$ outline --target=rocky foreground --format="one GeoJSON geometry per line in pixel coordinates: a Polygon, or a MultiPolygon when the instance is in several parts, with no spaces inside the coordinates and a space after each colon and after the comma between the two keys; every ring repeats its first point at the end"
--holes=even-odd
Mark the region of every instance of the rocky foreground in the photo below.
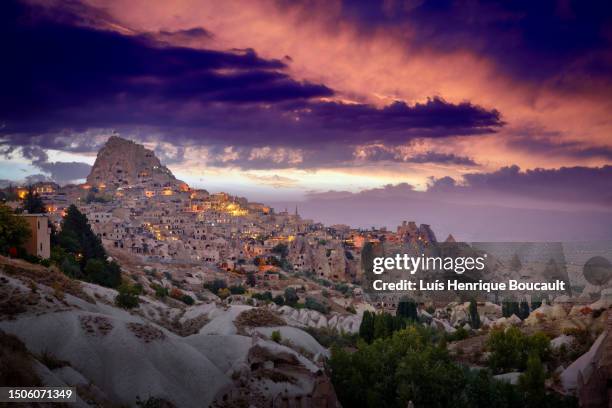
{"type": "MultiPolygon", "coordinates": [[[[300,328],[312,323],[323,325],[323,320],[313,311],[297,311],[287,307],[277,310],[240,305],[232,306],[210,303],[174,307],[142,295],[139,307],[129,312],[114,305],[116,291],[91,284],[70,280],[55,269],[2,258],[0,262],[0,354],[12,354],[21,340],[25,344],[19,359],[11,364],[19,366],[23,381],[46,386],[77,386],[80,406],[119,404],[135,405],[136,401],[158,400],[180,407],[225,406],[270,406],[273,400],[289,403],[294,400],[320,401],[321,406],[334,406],[337,399],[320,363],[330,354],[312,336],[300,328]]],[[[351,321],[339,322],[347,330],[358,330],[359,322],[355,316],[351,321]]]]}
{"type": "MultiPolygon", "coordinates": [[[[324,365],[330,354],[307,330],[325,330],[340,333],[355,333],[359,331],[363,310],[356,313],[328,313],[271,304],[259,307],[236,303],[228,304],[217,298],[188,306],[179,302],[141,295],[138,307],[128,311],[115,305],[117,291],[92,284],[70,279],[56,269],[0,257],[0,376],[4,385],[75,386],[79,394],[78,406],[98,406],[135,405],[138,401],[185,407],[288,406],[304,403],[308,406],[335,407],[338,402],[324,365]]],[[[570,299],[559,298],[551,305],[543,304],[522,320],[515,315],[503,318],[500,306],[489,302],[478,305],[482,327],[476,330],[469,327],[469,303],[451,303],[430,313],[422,309],[418,311],[420,322],[453,335],[459,330],[469,333],[468,337],[449,343],[448,348],[456,360],[475,367],[486,365],[488,331],[494,328],[516,326],[526,333],[544,332],[551,340],[552,351],[564,349],[564,355],[577,357],[556,361],[555,372],[548,385],[563,394],[589,393],[592,387],[598,387],[599,376],[611,367],[612,292],[606,288],[597,302],[573,304],[570,299]]],[[[516,382],[521,373],[509,372],[498,376],[500,380],[516,382]]]]}

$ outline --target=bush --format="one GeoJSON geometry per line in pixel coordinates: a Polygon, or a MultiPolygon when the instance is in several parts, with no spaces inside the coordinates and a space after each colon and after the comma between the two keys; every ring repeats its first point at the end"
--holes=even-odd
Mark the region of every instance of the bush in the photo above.
{"type": "Polygon", "coordinates": [[[18,248],[22,246],[30,236],[31,232],[29,227],[25,220],[21,217],[15,216],[12,209],[6,205],[0,204],[0,252],[4,254],[8,254],[10,247],[18,248]]]}
{"type": "Polygon", "coordinates": [[[323,314],[327,314],[329,311],[329,307],[319,302],[315,299],[307,296],[304,306],[306,308],[317,311],[323,314]]]}
{"type": "Polygon", "coordinates": [[[410,299],[401,299],[397,306],[396,315],[402,317],[407,318],[414,321],[418,321],[417,303],[410,299]]]}
{"type": "Polygon", "coordinates": [[[477,329],[480,328],[481,323],[479,314],[478,313],[477,304],[475,299],[470,300],[469,309],[469,316],[470,324],[473,329],[477,329]]]}
{"type": "Polygon", "coordinates": [[[119,265],[114,261],[109,263],[100,259],[92,258],[87,261],[84,271],[85,279],[93,283],[112,288],[118,287],[121,283],[121,273],[119,265]]]}
{"type": "Polygon", "coordinates": [[[291,287],[289,287],[285,289],[285,294],[284,296],[285,300],[285,304],[289,305],[290,306],[294,306],[298,303],[299,298],[295,289],[291,287]]]}
{"type": "Polygon", "coordinates": [[[168,296],[169,295],[169,291],[168,288],[158,285],[154,285],[152,286],[155,291],[155,296],[158,298],[162,299],[168,296]]]}
{"type": "Polygon", "coordinates": [[[228,288],[222,288],[217,292],[217,296],[223,300],[230,296],[231,293],[230,292],[228,288]]]}
{"type": "Polygon", "coordinates": [[[139,295],[138,297],[139,290],[134,286],[125,283],[120,285],[118,289],[118,294],[115,299],[115,303],[120,307],[126,309],[131,309],[137,307],[139,304],[139,295]]]}
{"type": "Polygon", "coordinates": [[[246,289],[241,285],[234,285],[230,287],[229,286],[230,293],[233,294],[242,294],[246,293],[246,289]]]}
{"type": "Polygon", "coordinates": [[[505,330],[500,328],[491,331],[487,344],[488,347],[491,352],[488,363],[491,369],[495,372],[504,372],[517,369],[524,370],[527,365],[529,354],[536,354],[541,361],[548,361],[551,355],[549,338],[543,333],[536,333],[530,336],[523,334],[517,327],[511,327],[505,330]]]}
{"type": "Polygon", "coordinates": [[[463,327],[459,327],[455,332],[447,334],[446,336],[446,340],[450,342],[463,340],[469,337],[469,332],[465,329],[463,327]]]}
{"type": "Polygon", "coordinates": [[[227,288],[227,282],[221,279],[216,279],[211,282],[208,282],[203,285],[205,289],[206,289],[210,290],[213,294],[218,295],[218,292],[222,289],[227,288]]]}
{"type": "Polygon", "coordinates": [[[284,305],[285,301],[283,297],[284,296],[278,295],[275,297],[274,297],[273,301],[276,305],[280,306],[284,305]]]}
{"type": "Polygon", "coordinates": [[[272,301],[273,300],[271,292],[267,291],[266,292],[260,293],[254,293],[252,296],[253,299],[258,299],[256,300],[262,301],[267,303],[272,301]]]}
{"type": "Polygon", "coordinates": [[[568,399],[546,393],[537,361],[531,360],[528,366],[529,376],[523,379],[521,388],[502,381],[496,381],[488,370],[472,370],[460,366],[452,361],[445,347],[437,339],[439,332],[415,323],[406,328],[398,331],[390,336],[378,339],[370,345],[358,340],[357,349],[345,350],[332,344],[329,363],[332,383],[342,406],[351,407],[381,407],[404,408],[411,400],[415,407],[532,407],[545,408],[578,406],[568,399]],[[538,399],[543,394],[547,395],[545,399],[538,399]]]}
{"type": "Polygon", "coordinates": [[[181,301],[188,305],[192,305],[195,303],[194,299],[190,296],[186,294],[181,297],[181,301]]]}
{"type": "Polygon", "coordinates": [[[350,289],[348,285],[344,283],[337,283],[339,284],[335,284],[334,287],[335,290],[344,294],[346,294],[348,293],[350,289]]]}
{"type": "Polygon", "coordinates": [[[271,340],[275,342],[280,343],[282,339],[282,338],[281,334],[279,330],[274,330],[271,335],[271,340]]]}

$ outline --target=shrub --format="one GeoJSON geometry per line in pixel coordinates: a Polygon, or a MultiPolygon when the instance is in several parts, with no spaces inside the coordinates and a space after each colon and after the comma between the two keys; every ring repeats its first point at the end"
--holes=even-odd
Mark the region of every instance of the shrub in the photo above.
{"type": "Polygon", "coordinates": [[[194,299],[190,296],[186,294],[181,297],[181,301],[188,305],[192,305],[195,303],[194,299]]]}
{"type": "Polygon", "coordinates": [[[227,282],[221,279],[216,279],[211,282],[208,282],[204,284],[204,288],[209,290],[216,295],[218,295],[218,292],[222,289],[227,288],[227,282]]]}
{"type": "Polygon", "coordinates": [[[291,287],[289,287],[285,289],[285,293],[284,297],[285,299],[285,303],[290,306],[294,306],[298,302],[299,298],[295,289],[291,287]]]}
{"type": "Polygon", "coordinates": [[[492,370],[496,372],[503,372],[516,369],[523,370],[526,368],[529,355],[533,353],[537,355],[541,362],[549,359],[551,354],[550,349],[550,342],[547,336],[543,333],[539,332],[530,336],[523,334],[517,327],[511,327],[506,330],[502,329],[498,329],[492,330],[487,341],[487,345],[491,353],[488,363],[492,370]]]}
{"type": "Polygon", "coordinates": [[[462,327],[460,327],[454,332],[446,335],[446,340],[450,342],[463,340],[469,337],[469,332],[465,329],[462,327]]]}
{"type": "Polygon", "coordinates": [[[418,321],[417,304],[411,299],[401,299],[397,307],[396,316],[398,316],[410,319],[414,321],[418,321]]]}
{"type": "Polygon", "coordinates": [[[131,309],[137,307],[139,304],[139,299],[138,295],[139,289],[126,283],[123,284],[118,287],[118,294],[115,299],[115,303],[120,307],[126,309],[131,309]]]}
{"type": "Polygon", "coordinates": [[[168,296],[169,295],[169,291],[168,288],[158,285],[154,285],[152,286],[155,291],[155,296],[158,298],[162,299],[168,296]]]}
{"type": "Polygon", "coordinates": [[[469,316],[470,324],[472,328],[476,329],[480,328],[481,323],[479,314],[478,313],[477,304],[474,298],[470,301],[469,308],[469,316]]]}
{"type": "Polygon", "coordinates": [[[329,311],[329,307],[319,302],[315,299],[307,296],[304,306],[309,309],[317,311],[323,314],[327,314],[329,311]]]}
{"type": "Polygon", "coordinates": [[[119,265],[113,261],[113,262],[108,263],[104,260],[92,258],[87,261],[84,271],[85,278],[94,283],[104,286],[114,288],[119,286],[121,282],[121,274],[119,265]]]}
{"type": "Polygon", "coordinates": [[[259,300],[267,303],[272,301],[273,300],[271,292],[267,291],[266,292],[260,293],[254,293],[252,296],[253,299],[259,300]]]}
{"type": "Polygon", "coordinates": [[[30,236],[31,232],[29,227],[25,220],[21,217],[15,216],[12,209],[6,205],[0,204],[0,252],[5,254],[9,252],[9,248],[14,247],[21,247],[30,236]]]}
{"type": "Polygon", "coordinates": [[[334,287],[335,290],[344,294],[346,294],[348,293],[350,289],[348,285],[344,283],[337,283],[339,284],[335,284],[334,287]]]}
{"type": "Polygon", "coordinates": [[[229,289],[231,294],[242,294],[246,293],[246,289],[241,285],[232,285],[234,286],[230,286],[229,289]]]}
{"type": "Polygon", "coordinates": [[[231,293],[230,292],[228,288],[223,288],[218,291],[217,296],[223,300],[230,296],[231,293]]]}
{"type": "Polygon", "coordinates": [[[279,343],[282,341],[282,337],[280,331],[278,330],[274,330],[271,335],[271,340],[275,342],[279,343]]]}
{"type": "Polygon", "coordinates": [[[273,301],[276,305],[280,306],[284,305],[285,301],[283,297],[284,296],[278,295],[275,297],[274,297],[273,301]]]}

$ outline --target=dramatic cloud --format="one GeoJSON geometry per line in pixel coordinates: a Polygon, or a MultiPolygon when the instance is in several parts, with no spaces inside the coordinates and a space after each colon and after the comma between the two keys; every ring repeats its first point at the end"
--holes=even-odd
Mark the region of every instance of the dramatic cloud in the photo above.
{"type": "MultiPolygon", "coordinates": [[[[411,3],[382,1],[356,2],[343,2],[337,13],[340,19],[353,21],[362,35],[371,36],[378,29],[391,27],[408,32],[406,43],[412,49],[435,49],[451,53],[458,49],[466,49],[495,60],[501,71],[521,78],[538,81],[554,78],[574,79],[576,75],[610,79],[609,73],[612,68],[612,60],[607,59],[611,39],[609,29],[612,18],[612,7],[609,2],[578,2],[545,0],[536,2],[522,1],[496,3],[477,1],[420,1],[411,3]]],[[[310,2],[290,2],[285,6],[293,8],[302,7],[305,13],[310,2]]]]}
{"type": "MultiPolygon", "coordinates": [[[[380,108],[369,104],[329,100],[337,94],[326,85],[293,79],[287,72],[288,59],[263,59],[250,49],[222,51],[171,45],[164,38],[210,38],[212,34],[201,28],[161,32],[157,35],[131,35],[120,32],[92,28],[80,23],[73,10],[39,9],[35,7],[26,11],[19,5],[9,2],[2,5],[0,35],[9,41],[2,55],[12,63],[2,65],[0,107],[4,127],[0,130],[5,144],[32,145],[55,149],[62,140],[67,144],[59,148],[74,149],[72,140],[59,138],[57,134],[115,128],[129,135],[144,129],[158,135],[158,139],[170,143],[205,145],[222,148],[229,146],[264,148],[304,149],[306,156],[323,145],[344,144],[351,146],[368,142],[400,144],[416,137],[442,137],[493,133],[503,125],[499,112],[466,102],[453,104],[437,96],[411,105],[398,100],[380,108]]],[[[340,158],[330,155],[318,165],[330,165],[344,161],[344,153],[340,158]]]]}
{"type": "Polygon", "coordinates": [[[507,139],[508,145],[521,151],[526,152],[535,152],[547,154],[577,158],[602,158],[612,162],[612,147],[600,145],[590,146],[586,146],[582,143],[575,141],[563,141],[555,140],[555,136],[558,138],[558,135],[532,135],[529,131],[520,136],[507,139]]]}

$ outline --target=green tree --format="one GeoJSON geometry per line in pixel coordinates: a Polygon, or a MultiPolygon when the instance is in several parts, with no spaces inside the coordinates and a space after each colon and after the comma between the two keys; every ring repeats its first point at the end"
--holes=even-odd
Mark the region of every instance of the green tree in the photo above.
{"type": "Polygon", "coordinates": [[[373,335],[374,339],[384,338],[391,334],[385,318],[385,313],[380,314],[374,314],[374,333],[373,335]]]}
{"type": "Polygon", "coordinates": [[[469,313],[470,325],[473,329],[477,329],[480,328],[481,323],[477,307],[477,303],[475,299],[470,300],[469,309],[469,313]]]}
{"type": "Polygon", "coordinates": [[[521,318],[522,320],[526,319],[529,315],[530,313],[530,309],[528,303],[524,300],[520,302],[519,309],[519,313],[517,316],[521,318]]]}
{"type": "Polygon", "coordinates": [[[419,321],[418,320],[417,304],[411,299],[401,299],[397,307],[396,315],[415,321],[419,321]]]}
{"type": "Polygon", "coordinates": [[[547,405],[545,387],[544,388],[546,375],[539,356],[537,352],[531,352],[528,358],[526,366],[526,370],[519,378],[519,387],[523,392],[525,397],[526,407],[531,408],[539,408],[547,405]]]}
{"type": "Polygon", "coordinates": [[[512,316],[513,314],[519,317],[520,312],[519,303],[513,300],[506,300],[502,302],[502,315],[507,318],[512,316]]]}
{"type": "Polygon", "coordinates": [[[5,254],[7,254],[10,248],[21,248],[31,234],[30,228],[25,220],[21,217],[15,215],[10,207],[0,204],[0,251],[5,254]]]}
{"type": "Polygon", "coordinates": [[[84,269],[84,278],[87,280],[100,285],[108,287],[118,287],[121,283],[121,273],[119,265],[115,262],[108,263],[104,260],[92,258],[88,260],[84,269]]]}
{"type": "Polygon", "coordinates": [[[374,247],[371,242],[367,242],[362,246],[361,257],[361,267],[364,272],[365,276],[371,276],[372,272],[374,256],[374,247]]]}
{"type": "Polygon", "coordinates": [[[362,341],[358,342],[357,351],[348,352],[333,346],[330,362],[332,381],[342,406],[359,407],[378,407],[405,408],[410,400],[418,407],[464,407],[468,405],[463,394],[466,384],[466,376],[463,370],[453,363],[445,349],[438,347],[435,343],[432,330],[419,325],[412,325],[395,333],[391,336],[378,339],[369,344],[362,341]]]}
{"type": "Polygon", "coordinates": [[[371,343],[374,338],[374,315],[369,311],[364,311],[361,322],[359,330],[359,335],[366,343],[371,343]]]}
{"type": "Polygon", "coordinates": [[[299,297],[295,289],[296,288],[288,287],[285,290],[284,296],[285,300],[285,304],[294,307],[297,303],[299,299],[299,297]]]}
{"type": "Polygon", "coordinates": [[[62,227],[58,237],[58,241],[63,248],[77,256],[81,261],[81,265],[85,265],[89,259],[106,259],[106,253],[99,238],[93,233],[85,215],[81,213],[75,205],[70,205],[62,222],[62,227]]]}
{"type": "Polygon", "coordinates": [[[491,331],[487,342],[487,346],[491,352],[488,362],[490,368],[496,372],[505,372],[516,369],[523,370],[527,364],[528,357],[531,353],[535,353],[543,361],[550,359],[550,340],[544,333],[540,332],[530,335],[523,334],[517,327],[511,327],[505,330],[503,329],[496,329],[491,331]]]}
{"type": "Polygon", "coordinates": [[[542,306],[542,300],[538,299],[534,300],[532,300],[531,305],[531,311],[533,311],[537,309],[542,306]]]}

